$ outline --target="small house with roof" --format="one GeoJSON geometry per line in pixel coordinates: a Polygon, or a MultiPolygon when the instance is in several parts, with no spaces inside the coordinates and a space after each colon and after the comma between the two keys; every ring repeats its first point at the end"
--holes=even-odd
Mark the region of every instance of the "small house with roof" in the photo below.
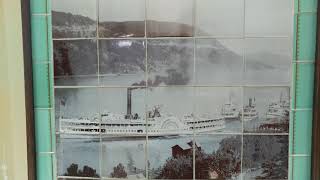
{"type": "MultiPolygon", "coordinates": [[[[180,156],[186,156],[192,154],[193,152],[192,145],[193,147],[193,141],[189,141],[191,142],[185,143],[176,144],[176,145],[171,147],[172,151],[172,157],[176,158],[180,156]]],[[[201,149],[201,147],[195,143],[195,146],[198,151],[202,150],[201,149]]]]}

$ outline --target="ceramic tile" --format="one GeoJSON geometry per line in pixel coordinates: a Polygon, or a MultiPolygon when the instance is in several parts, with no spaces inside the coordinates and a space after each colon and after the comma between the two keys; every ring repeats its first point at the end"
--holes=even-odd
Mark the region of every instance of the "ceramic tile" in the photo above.
{"type": "Polygon", "coordinates": [[[255,85],[282,85],[291,86],[291,65],[291,47],[292,43],[291,43],[290,39],[284,38],[251,38],[246,40],[245,53],[245,76],[246,84],[255,85]]]}
{"type": "Polygon", "coordinates": [[[46,1],[38,0],[31,0],[30,3],[31,13],[48,13],[48,10],[51,9],[50,4],[51,3],[46,3],[46,1]]]}
{"type": "MultiPolygon", "coordinates": [[[[48,31],[50,31],[49,26],[50,21],[51,17],[49,16],[38,16],[32,15],[30,21],[31,19],[31,35],[33,39],[32,40],[32,56],[33,62],[47,62],[51,60],[49,52],[51,48],[50,46],[51,42],[49,39],[48,35],[48,31]],[[42,47],[40,48],[37,47],[42,47]]],[[[33,5],[35,5],[34,2],[33,5]]]]}
{"type": "Polygon", "coordinates": [[[53,155],[51,154],[37,154],[36,162],[36,166],[37,170],[36,172],[37,178],[45,179],[50,178],[48,179],[53,179],[53,172],[51,166],[52,168],[53,159],[53,155]]]}
{"type": "Polygon", "coordinates": [[[34,97],[34,106],[37,108],[51,108],[52,106],[52,95],[51,97],[52,89],[52,84],[50,83],[50,79],[52,76],[52,72],[50,67],[48,63],[34,63],[33,66],[34,69],[32,73],[34,78],[33,81],[33,88],[34,94],[38,95],[34,97]]]}
{"type": "Polygon", "coordinates": [[[183,85],[192,85],[194,77],[193,73],[194,69],[193,46],[193,41],[188,39],[171,40],[165,40],[148,40],[148,47],[147,51],[148,55],[147,60],[148,68],[148,86],[158,86],[183,85]]]}
{"type": "Polygon", "coordinates": [[[311,110],[307,110],[303,111],[292,111],[292,129],[294,136],[290,138],[292,141],[290,145],[291,145],[290,154],[301,154],[310,155],[311,157],[312,151],[312,130],[311,132],[313,121],[313,111],[311,110]]]}
{"type": "Polygon", "coordinates": [[[241,154],[242,140],[240,135],[210,135],[204,134],[195,136],[195,142],[196,146],[195,155],[195,178],[198,179],[241,179],[241,154]]]}
{"type": "Polygon", "coordinates": [[[283,0],[279,1],[275,0],[246,0],[245,7],[246,12],[245,13],[245,31],[247,36],[292,36],[293,16],[293,0],[283,0]],[[258,16],[259,20],[256,20],[258,16]]]}
{"type": "MultiPolygon", "coordinates": [[[[297,43],[295,43],[295,47],[297,44],[299,52],[298,54],[297,52],[295,57],[294,55],[294,60],[296,60],[309,61],[314,62],[316,57],[316,46],[313,45],[316,44],[316,38],[317,34],[316,27],[317,17],[316,13],[307,13],[303,14],[295,15],[295,21],[299,23],[299,37],[303,34],[303,38],[299,38],[297,43]]],[[[307,1],[310,2],[312,1],[307,1]]]]}
{"type": "Polygon", "coordinates": [[[237,39],[197,39],[196,44],[196,60],[195,64],[196,82],[197,85],[241,85],[243,81],[244,68],[243,51],[244,45],[243,40],[237,39]]]}
{"type": "Polygon", "coordinates": [[[290,102],[289,104],[290,96],[290,91],[289,87],[265,87],[261,88],[244,88],[244,111],[242,116],[244,125],[244,132],[272,133],[289,133],[289,124],[290,102]]]}
{"type": "Polygon", "coordinates": [[[287,179],[288,177],[288,136],[254,136],[248,135],[243,137],[243,170],[242,168],[243,179],[247,180],[252,179],[287,179]]]}
{"type": "Polygon", "coordinates": [[[161,137],[152,137],[148,139],[148,169],[149,167],[148,174],[150,179],[193,179],[193,136],[163,136],[161,137]]]}
{"type": "Polygon", "coordinates": [[[144,40],[100,40],[99,43],[99,57],[100,55],[99,64],[100,80],[100,84],[108,85],[121,86],[146,86],[145,79],[146,81],[146,75],[145,68],[146,70],[145,52],[145,48],[146,48],[144,40]]]}
{"type": "Polygon", "coordinates": [[[147,2],[148,6],[147,7],[147,36],[152,37],[178,37],[193,36],[193,0],[151,0],[147,2]]]}
{"type": "Polygon", "coordinates": [[[84,85],[96,85],[98,82],[98,75],[97,77],[98,70],[97,63],[98,65],[97,58],[96,40],[79,40],[65,41],[59,40],[54,42],[54,67],[55,85],[65,85],[69,86],[71,85],[75,86],[84,85]]]}
{"type": "Polygon", "coordinates": [[[244,0],[232,1],[234,0],[197,0],[196,3],[196,23],[197,21],[196,34],[197,36],[232,37],[239,37],[243,36],[244,12],[244,0]]]}
{"type": "Polygon", "coordinates": [[[56,127],[56,131],[60,133],[64,133],[69,134],[70,137],[75,138],[82,137],[86,137],[90,138],[91,136],[99,134],[99,122],[100,122],[98,101],[97,90],[92,88],[72,88],[68,89],[55,89],[55,107],[56,127]]]}
{"type": "Polygon", "coordinates": [[[67,138],[63,135],[57,135],[57,152],[56,157],[57,155],[58,175],[61,176],[67,176],[88,177],[100,177],[100,141],[99,136],[88,138],[67,138]]]}
{"type": "Polygon", "coordinates": [[[156,87],[154,88],[148,88],[147,95],[147,107],[148,129],[148,136],[161,136],[174,135],[193,134],[193,103],[193,88],[181,87],[156,87]]]}
{"type": "Polygon", "coordinates": [[[34,112],[35,120],[35,136],[36,148],[36,152],[41,153],[46,152],[50,152],[54,151],[53,148],[54,145],[53,145],[51,137],[52,133],[51,123],[52,121],[52,114],[51,110],[36,109],[34,112]]]}
{"type": "Polygon", "coordinates": [[[96,1],[78,0],[52,0],[52,20],[53,38],[76,38],[91,37],[95,37],[96,33],[97,23],[96,24],[97,18],[96,1]]]}
{"type": "Polygon", "coordinates": [[[130,139],[132,137],[146,137],[146,122],[145,109],[146,105],[145,100],[145,88],[101,88],[99,91],[99,99],[101,119],[101,131],[103,137],[122,137],[126,139],[130,139]]]}
{"type": "Polygon", "coordinates": [[[312,63],[295,63],[293,66],[294,72],[296,75],[294,78],[295,82],[293,86],[295,90],[296,95],[292,97],[291,103],[293,108],[302,109],[309,109],[313,108],[313,96],[314,86],[313,84],[315,76],[314,77],[315,71],[315,65],[312,63]]]}
{"type": "Polygon", "coordinates": [[[102,176],[106,178],[133,179],[145,179],[146,175],[146,155],[145,151],[146,147],[146,140],[145,136],[140,138],[107,138],[103,139],[102,144],[102,152],[101,156],[102,164],[102,176]]]}
{"type": "Polygon", "coordinates": [[[195,105],[194,128],[197,133],[201,133],[230,132],[238,133],[242,132],[242,127],[241,118],[240,114],[242,110],[242,89],[239,87],[196,87],[195,105]]]}
{"type": "Polygon", "coordinates": [[[310,156],[294,157],[291,156],[290,158],[292,165],[292,171],[290,175],[291,176],[295,179],[311,179],[312,174],[311,169],[312,169],[311,165],[312,163],[312,159],[310,156]]]}
{"type": "Polygon", "coordinates": [[[99,0],[99,37],[145,37],[145,0],[99,0]]]}

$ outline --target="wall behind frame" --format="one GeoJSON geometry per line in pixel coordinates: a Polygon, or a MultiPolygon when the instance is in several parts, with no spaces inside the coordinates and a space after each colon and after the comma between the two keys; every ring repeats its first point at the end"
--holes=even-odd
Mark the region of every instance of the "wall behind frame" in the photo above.
{"type": "Polygon", "coordinates": [[[27,180],[27,154],[26,131],[25,106],[24,79],[23,51],[22,42],[21,8],[20,0],[1,0],[0,3],[0,69],[0,115],[1,113],[0,122],[0,165],[5,165],[7,169],[4,173],[0,170],[0,179],[4,179],[4,175],[8,176],[8,180],[27,180]]]}

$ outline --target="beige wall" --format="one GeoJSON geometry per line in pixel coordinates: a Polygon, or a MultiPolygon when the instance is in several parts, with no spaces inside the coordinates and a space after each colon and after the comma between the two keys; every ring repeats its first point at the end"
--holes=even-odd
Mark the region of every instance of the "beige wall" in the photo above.
{"type": "Polygon", "coordinates": [[[1,172],[1,165],[5,165],[7,168],[7,172],[8,180],[27,180],[27,163],[26,132],[24,90],[24,75],[23,62],[21,18],[20,0],[0,0],[0,180],[4,179],[3,172],[1,172]]]}

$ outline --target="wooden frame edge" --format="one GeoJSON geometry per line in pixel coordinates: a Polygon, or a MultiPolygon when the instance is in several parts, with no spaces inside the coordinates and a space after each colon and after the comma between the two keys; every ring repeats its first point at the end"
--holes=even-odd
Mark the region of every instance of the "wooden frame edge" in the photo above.
{"type": "MultiPolygon", "coordinates": [[[[313,122],[312,143],[312,180],[320,180],[320,11],[318,11],[317,14],[317,26],[316,49],[315,70],[314,92],[314,97],[313,116],[313,122]]],[[[318,3],[318,10],[320,7],[320,3],[318,3]]]]}
{"type": "Polygon", "coordinates": [[[31,31],[30,8],[30,0],[20,0],[21,4],[21,15],[22,25],[23,45],[24,67],[25,89],[25,98],[26,120],[26,129],[27,135],[26,133],[27,143],[27,150],[28,180],[36,180],[36,163],[35,140],[35,131],[33,99],[33,91],[32,64],[31,31]]]}

